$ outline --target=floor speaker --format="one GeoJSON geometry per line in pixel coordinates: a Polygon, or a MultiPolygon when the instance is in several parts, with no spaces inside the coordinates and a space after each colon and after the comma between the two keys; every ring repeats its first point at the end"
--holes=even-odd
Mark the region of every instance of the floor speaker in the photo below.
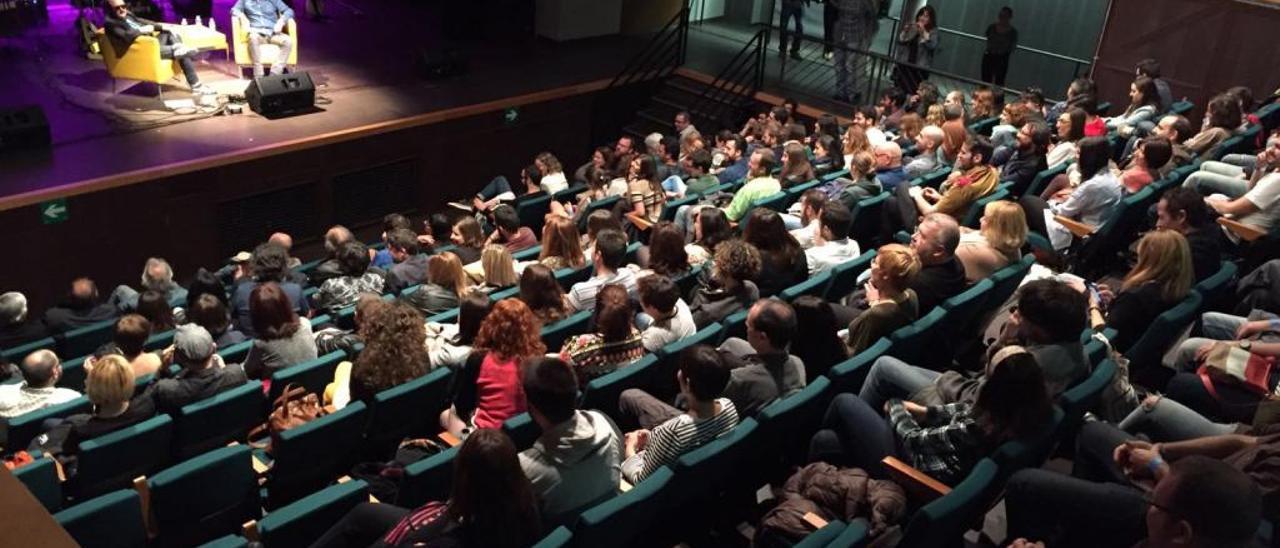
{"type": "Polygon", "coordinates": [[[245,91],[245,96],[252,110],[267,118],[276,118],[314,111],[315,97],[315,86],[308,72],[294,72],[289,74],[260,76],[255,78],[245,91]]]}
{"type": "Polygon", "coordinates": [[[48,147],[51,143],[51,136],[48,122],[42,108],[38,106],[29,106],[7,109],[0,109],[0,152],[17,149],[24,149],[48,147]]]}

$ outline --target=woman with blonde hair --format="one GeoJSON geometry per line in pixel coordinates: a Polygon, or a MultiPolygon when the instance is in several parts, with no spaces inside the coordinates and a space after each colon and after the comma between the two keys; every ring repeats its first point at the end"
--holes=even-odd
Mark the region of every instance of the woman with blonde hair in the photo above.
{"type": "Polygon", "coordinates": [[[972,117],[975,121],[990,118],[995,116],[995,95],[992,89],[985,87],[978,87],[973,91],[972,98],[972,108],[971,113],[972,117]]]}
{"type": "Polygon", "coordinates": [[[909,286],[921,269],[921,261],[912,249],[902,244],[888,244],[879,248],[871,266],[871,277],[864,287],[869,308],[860,314],[849,324],[845,344],[850,355],[855,355],[895,330],[912,322],[918,317],[918,296],[909,286]]]}
{"type": "Polygon", "coordinates": [[[966,278],[971,284],[990,276],[993,272],[1021,259],[1021,249],[1026,241],[1028,229],[1025,213],[1018,204],[1008,201],[997,201],[986,204],[979,231],[962,226],[960,243],[956,251],[957,257],[965,267],[966,278]]]}
{"type": "Polygon", "coordinates": [[[515,286],[519,279],[514,269],[515,262],[510,251],[505,245],[497,244],[489,244],[484,248],[480,262],[482,270],[483,284],[479,289],[485,292],[490,292],[515,286]]]}
{"type": "Polygon", "coordinates": [[[427,282],[419,286],[417,290],[400,298],[425,316],[430,317],[458,306],[459,298],[471,290],[470,280],[458,256],[451,252],[444,252],[431,257],[428,262],[428,275],[427,282]]]}
{"type": "Polygon", "coordinates": [[[783,158],[780,179],[783,189],[808,182],[816,179],[815,171],[808,158],[804,145],[797,142],[791,142],[784,147],[783,158]]]}
{"type": "Polygon", "coordinates": [[[930,125],[941,126],[945,121],[945,113],[944,106],[939,103],[934,104],[930,104],[927,108],[924,121],[924,125],[930,125]]]}
{"type": "Polygon", "coordinates": [[[1097,293],[1090,291],[1090,313],[1094,327],[1104,324],[1118,333],[1111,341],[1116,350],[1123,352],[1145,333],[1147,329],[1157,317],[1183,300],[1192,289],[1193,269],[1189,244],[1181,233],[1167,229],[1148,232],[1137,244],[1137,263],[1124,278],[1119,293],[1113,295],[1107,286],[1099,283],[1097,293]]]}
{"type": "Polygon", "coordinates": [[[157,412],[149,391],[135,398],[135,377],[130,363],[121,355],[111,354],[94,359],[92,368],[88,369],[85,390],[85,394],[93,405],[93,413],[73,415],[49,433],[50,442],[41,446],[55,455],[66,457],[76,455],[82,442],[134,425],[154,416],[157,412]],[[56,445],[58,438],[62,440],[60,448],[56,445]]]}
{"type": "Polygon", "coordinates": [[[552,194],[568,188],[567,179],[560,162],[551,152],[542,152],[535,157],[534,164],[542,175],[537,188],[530,188],[531,193],[540,190],[552,194]]]}
{"type": "Polygon", "coordinates": [[[565,268],[579,268],[585,264],[585,258],[581,244],[581,240],[577,226],[573,221],[562,217],[557,217],[548,220],[544,225],[540,252],[538,262],[553,270],[557,270],[565,268]]]}

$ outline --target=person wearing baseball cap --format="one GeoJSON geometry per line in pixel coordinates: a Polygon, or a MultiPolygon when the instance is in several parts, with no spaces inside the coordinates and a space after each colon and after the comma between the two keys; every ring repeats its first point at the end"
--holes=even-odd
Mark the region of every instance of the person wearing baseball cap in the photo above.
{"type": "Polygon", "coordinates": [[[154,387],[154,398],[159,411],[165,413],[173,412],[190,403],[194,403],[245,383],[248,379],[239,364],[226,365],[218,354],[212,337],[205,328],[195,324],[184,324],[176,328],[173,345],[164,354],[166,363],[176,364],[182,369],[172,378],[159,380],[154,387]]]}

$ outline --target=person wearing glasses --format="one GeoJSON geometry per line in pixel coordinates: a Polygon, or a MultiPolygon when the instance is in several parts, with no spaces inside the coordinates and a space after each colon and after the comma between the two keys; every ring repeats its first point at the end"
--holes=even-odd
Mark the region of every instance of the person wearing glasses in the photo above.
{"type": "Polygon", "coordinates": [[[201,82],[195,69],[193,57],[198,51],[182,44],[179,36],[165,29],[165,24],[140,18],[131,13],[124,0],[108,0],[108,8],[105,12],[105,32],[118,56],[122,56],[139,36],[150,35],[155,37],[159,40],[162,59],[173,59],[178,63],[188,84],[194,94],[216,94],[212,88],[201,82]]]}

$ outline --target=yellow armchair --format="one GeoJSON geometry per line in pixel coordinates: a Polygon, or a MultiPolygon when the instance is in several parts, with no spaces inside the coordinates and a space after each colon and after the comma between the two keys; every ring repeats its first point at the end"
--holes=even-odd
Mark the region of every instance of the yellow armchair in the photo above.
{"type": "MultiPolygon", "coordinates": [[[[232,32],[235,63],[241,67],[248,67],[253,65],[249,52],[248,29],[242,26],[240,18],[232,16],[232,32]]],[[[291,37],[293,44],[287,64],[296,67],[299,44],[296,22],[291,17],[286,24],[285,34],[291,37]]],[[[263,64],[269,66],[279,53],[279,49],[273,43],[264,47],[264,57],[263,64]]]]}
{"type": "Polygon", "coordinates": [[[174,78],[179,69],[173,59],[161,59],[161,47],[157,38],[153,36],[138,36],[126,51],[118,54],[104,31],[100,30],[96,34],[96,39],[100,48],[106,69],[113,80],[113,93],[115,89],[115,81],[121,79],[151,82],[160,85],[174,78]]]}

